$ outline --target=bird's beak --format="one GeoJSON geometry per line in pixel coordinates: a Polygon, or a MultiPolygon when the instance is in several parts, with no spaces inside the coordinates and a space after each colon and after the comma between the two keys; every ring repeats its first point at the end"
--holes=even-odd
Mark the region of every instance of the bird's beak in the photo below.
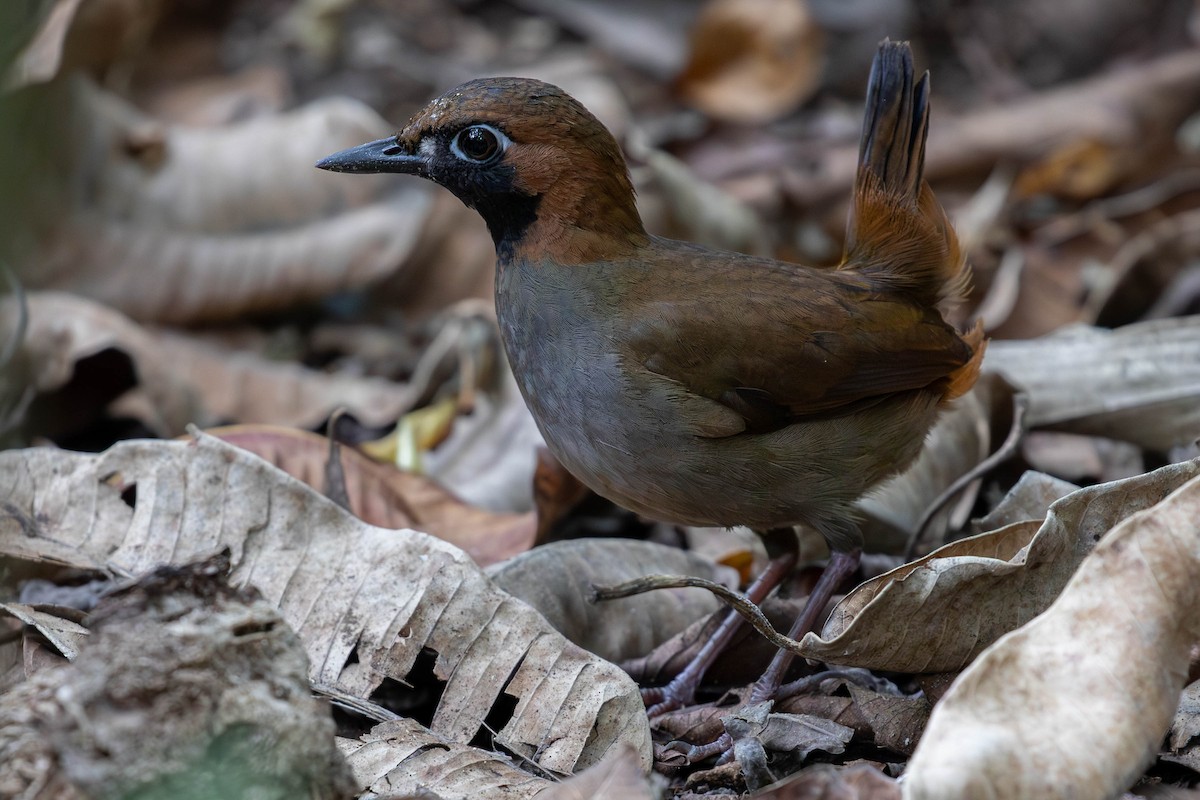
{"type": "Polygon", "coordinates": [[[352,173],[419,173],[423,168],[424,160],[421,156],[408,153],[395,136],[391,136],[343,150],[326,157],[316,163],[315,167],[335,172],[352,173]]]}

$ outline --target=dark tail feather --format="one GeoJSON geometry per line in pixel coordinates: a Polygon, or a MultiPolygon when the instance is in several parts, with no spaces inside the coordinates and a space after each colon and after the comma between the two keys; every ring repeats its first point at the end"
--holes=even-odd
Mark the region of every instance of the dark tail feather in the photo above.
{"type": "Polygon", "coordinates": [[[938,201],[923,180],[925,148],[930,116],[928,72],[915,82],[911,51],[907,43],[882,41],[870,73],[857,176],[848,227],[843,267],[863,274],[884,289],[903,292],[928,305],[959,298],[970,281],[953,231],[938,201]]]}
{"type": "Polygon", "coordinates": [[[859,183],[868,175],[873,175],[879,184],[916,202],[923,176],[925,145],[929,119],[928,89],[929,77],[926,72],[914,88],[912,56],[908,44],[885,41],[881,45],[872,65],[867,92],[866,109],[859,156],[859,183]]]}

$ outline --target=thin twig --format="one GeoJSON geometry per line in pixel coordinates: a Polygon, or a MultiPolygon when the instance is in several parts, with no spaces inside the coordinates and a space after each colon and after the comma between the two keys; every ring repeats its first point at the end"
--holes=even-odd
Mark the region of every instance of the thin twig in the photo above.
{"type": "Polygon", "coordinates": [[[650,575],[613,586],[604,587],[593,585],[590,600],[594,602],[622,598],[660,589],[681,588],[701,588],[709,591],[740,615],[765,638],[776,646],[802,656],[806,654],[800,642],[778,632],[769,621],[759,607],[742,594],[714,581],[693,576],[663,575],[650,575]]]}
{"type": "Polygon", "coordinates": [[[1200,168],[1170,173],[1160,180],[1124,194],[1093,201],[1076,213],[1053,220],[1035,231],[1034,238],[1040,243],[1050,246],[1060,245],[1095,228],[1100,223],[1149,211],[1182,194],[1200,190],[1200,168]]]}

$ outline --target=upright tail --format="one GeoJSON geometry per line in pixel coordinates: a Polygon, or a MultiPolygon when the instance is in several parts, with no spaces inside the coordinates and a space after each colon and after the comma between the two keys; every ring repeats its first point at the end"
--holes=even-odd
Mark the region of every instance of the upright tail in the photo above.
{"type": "Polygon", "coordinates": [[[915,82],[912,56],[908,43],[883,40],[875,57],[869,80],[856,183],[848,226],[843,267],[863,274],[884,289],[906,293],[920,304],[929,306],[962,298],[970,279],[951,224],[923,177],[925,149],[930,113],[928,72],[915,82]]]}
{"type": "MultiPolygon", "coordinates": [[[[907,43],[884,40],[879,46],[870,74],[856,180],[842,267],[861,274],[882,291],[902,293],[924,308],[944,307],[963,300],[971,277],[951,223],[923,177],[926,140],[929,122],[929,77],[927,71],[915,84],[911,51],[907,43]]],[[[943,402],[968,392],[978,376],[986,344],[980,324],[960,336],[970,349],[970,360],[945,377],[943,402]]]]}

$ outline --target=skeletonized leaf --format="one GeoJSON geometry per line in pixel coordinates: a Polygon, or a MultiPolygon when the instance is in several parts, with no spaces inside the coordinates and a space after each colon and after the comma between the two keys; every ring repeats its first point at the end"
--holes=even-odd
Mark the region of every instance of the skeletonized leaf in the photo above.
{"type": "Polygon", "coordinates": [[[692,588],[656,591],[610,601],[589,603],[587,599],[592,586],[609,586],[653,574],[692,575],[718,581],[735,588],[738,580],[735,571],[675,547],[628,539],[583,539],[550,543],[513,557],[488,573],[497,585],[534,606],[556,629],[587,650],[615,662],[645,654],[697,620],[717,610],[721,604],[707,590],[692,588]]]}
{"type": "Polygon", "coordinates": [[[1038,339],[1023,341],[992,341],[985,358],[985,369],[1000,372],[1030,394],[1029,425],[1118,439],[1163,452],[1176,445],[1191,443],[1200,433],[1200,348],[1200,315],[1133,324],[1112,331],[1078,325],[1038,339]]]}
{"type": "Polygon", "coordinates": [[[1050,605],[1095,543],[1118,522],[1133,513],[1151,507],[1200,472],[1200,459],[1169,465],[1146,475],[1081,489],[1052,504],[1045,522],[1025,521],[956,542],[860,585],[835,607],[820,636],[812,632],[803,639],[806,656],[834,663],[904,672],[946,672],[960,669],[1000,636],[1024,624],[1050,605]]]}
{"type": "Polygon", "coordinates": [[[502,692],[516,699],[516,708],[496,736],[497,743],[547,769],[565,774],[598,762],[616,744],[629,741],[649,764],[649,733],[640,696],[628,675],[561,638],[532,608],[495,587],[462,550],[419,532],[386,530],[367,525],[256,456],[206,435],[194,442],[128,441],[93,456],[38,448],[0,453],[0,495],[9,498],[0,518],[0,553],[8,556],[138,573],[160,564],[190,561],[228,546],[233,554],[233,582],[256,586],[303,639],[315,681],[365,699],[386,679],[403,682],[424,648],[437,653],[434,675],[447,683],[430,727],[435,734],[457,742],[470,742],[502,692]]]}
{"type": "Polygon", "coordinates": [[[1200,479],[1192,479],[1156,506],[1126,519],[1100,542],[1053,605],[1034,621],[1000,639],[958,678],[936,708],[907,771],[903,797],[925,800],[944,798],[1119,798],[1151,761],[1173,717],[1187,673],[1190,648],[1200,634],[1200,617],[1194,612],[1200,600],[1200,479]]]}

